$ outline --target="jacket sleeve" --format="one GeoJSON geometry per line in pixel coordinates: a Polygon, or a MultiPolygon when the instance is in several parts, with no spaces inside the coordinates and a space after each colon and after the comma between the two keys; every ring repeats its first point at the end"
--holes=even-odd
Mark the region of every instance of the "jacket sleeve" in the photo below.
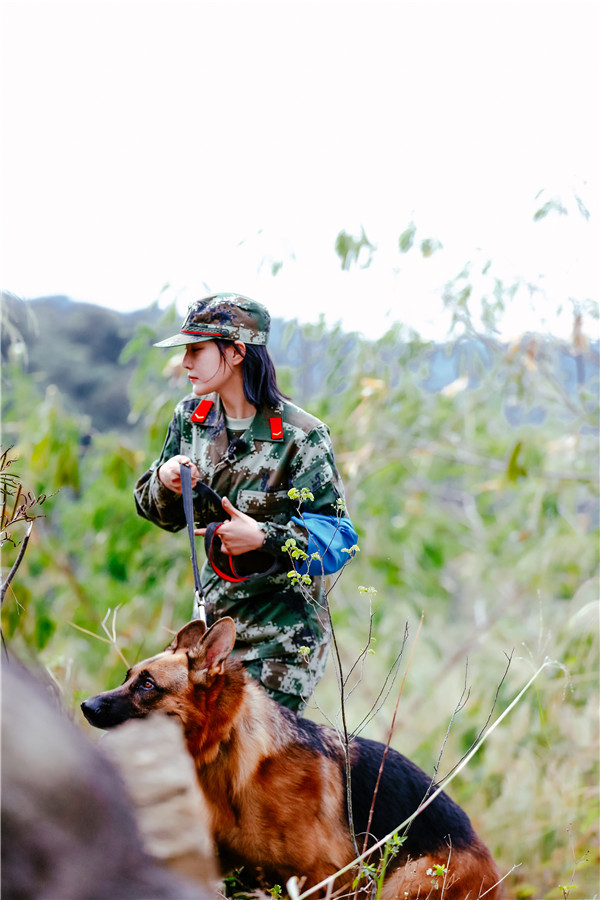
{"type": "Polygon", "coordinates": [[[173,532],[181,530],[186,524],[182,497],[165,486],[160,480],[157,473],[160,466],[164,462],[180,452],[180,443],[179,428],[175,416],[170,424],[160,457],[152,463],[150,467],[138,480],[134,489],[134,497],[138,514],[164,529],[173,532]]]}

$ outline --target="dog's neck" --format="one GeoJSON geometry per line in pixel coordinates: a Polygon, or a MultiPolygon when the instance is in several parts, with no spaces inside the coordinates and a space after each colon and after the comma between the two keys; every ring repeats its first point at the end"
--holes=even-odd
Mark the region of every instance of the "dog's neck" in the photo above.
{"type": "Polygon", "coordinates": [[[198,718],[186,725],[186,738],[189,749],[195,761],[200,781],[211,785],[211,792],[226,789],[228,793],[240,794],[259,766],[261,761],[278,750],[286,741],[287,730],[278,706],[246,672],[240,664],[228,662],[223,675],[217,676],[210,687],[199,692],[201,700],[198,706],[198,718]]]}

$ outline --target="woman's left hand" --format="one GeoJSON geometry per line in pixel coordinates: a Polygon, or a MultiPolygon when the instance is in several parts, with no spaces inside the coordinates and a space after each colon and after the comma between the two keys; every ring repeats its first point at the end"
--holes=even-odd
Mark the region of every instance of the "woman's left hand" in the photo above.
{"type": "MultiPolygon", "coordinates": [[[[223,523],[219,529],[218,535],[221,540],[222,550],[229,555],[236,556],[254,550],[260,549],[264,542],[265,536],[258,524],[253,518],[235,508],[228,498],[224,497],[222,501],[223,509],[231,518],[223,523]]],[[[194,531],[195,535],[204,536],[206,528],[199,528],[194,531]]]]}

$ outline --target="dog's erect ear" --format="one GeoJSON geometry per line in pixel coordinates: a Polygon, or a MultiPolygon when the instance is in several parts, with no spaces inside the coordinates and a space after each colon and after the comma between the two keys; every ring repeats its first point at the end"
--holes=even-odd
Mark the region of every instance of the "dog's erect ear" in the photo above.
{"type": "Polygon", "coordinates": [[[206,631],[206,624],[200,620],[193,620],[180,629],[165,651],[180,652],[186,652],[198,647],[206,631]]]}
{"type": "Polygon", "coordinates": [[[207,673],[208,675],[223,674],[225,661],[234,647],[236,636],[235,624],[232,618],[224,617],[213,624],[207,631],[199,645],[188,650],[188,657],[193,669],[197,672],[207,673]]]}

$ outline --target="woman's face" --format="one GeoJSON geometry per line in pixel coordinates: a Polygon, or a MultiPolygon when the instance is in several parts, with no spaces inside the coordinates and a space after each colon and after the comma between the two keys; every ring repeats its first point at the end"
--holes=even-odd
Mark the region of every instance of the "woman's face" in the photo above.
{"type": "Polygon", "coordinates": [[[234,374],[239,352],[234,344],[225,346],[225,359],[221,356],[218,346],[211,340],[187,345],[182,365],[188,372],[188,376],[194,393],[199,396],[213,392],[221,393],[229,384],[234,374]]]}

